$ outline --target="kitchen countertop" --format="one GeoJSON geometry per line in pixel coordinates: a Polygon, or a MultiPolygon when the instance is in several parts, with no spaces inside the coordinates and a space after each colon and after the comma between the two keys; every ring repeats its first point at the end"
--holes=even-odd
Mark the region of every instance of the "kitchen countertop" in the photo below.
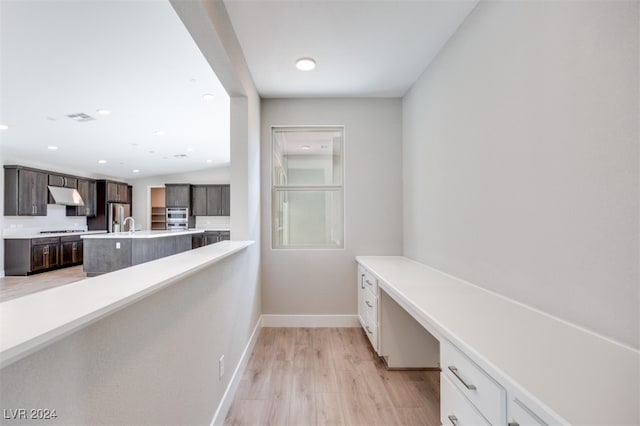
{"type": "Polygon", "coordinates": [[[178,281],[182,278],[197,272],[209,265],[219,261],[252,245],[253,241],[225,241],[220,243],[181,253],[102,275],[28,295],[0,303],[0,368],[5,366],[56,341],[63,337],[151,294],[178,281]]]}
{"type": "Polygon", "coordinates": [[[106,234],[106,231],[84,231],[72,232],[50,233],[33,233],[18,235],[9,235],[2,237],[6,240],[13,239],[33,239],[37,238],[58,237],[64,236],[85,235],[106,234]]]}
{"type": "Polygon", "coordinates": [[[122,232],[98,234],[82,235],[82,239],[139,239],[162,238],[203,233],[205,231],[201,229],[190,229],[192,230],[178,231],[154,230],[148,230],[136,231],[132,233],[126,232],[122,232]]]}
{"type": "Polygon", "coordinates": [[[204,231],[206,232],[209,231],[230,231],[230,227],[201,227],[199,228],[193,228],[191,229],[204,231]]]}

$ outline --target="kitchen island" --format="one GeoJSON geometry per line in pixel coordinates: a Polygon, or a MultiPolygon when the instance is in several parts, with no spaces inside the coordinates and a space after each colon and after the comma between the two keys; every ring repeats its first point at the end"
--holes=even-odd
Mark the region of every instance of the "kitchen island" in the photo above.
{"type": "Polygon", "coordinates": [[[192,235],[201,234],[204,230],[165,231],[158,230],[156,231],[145,231],[82,235],[84,246],[84,252],[83,267],[88,277],[92,277],[182,252],[192,249],[192,235]]]}

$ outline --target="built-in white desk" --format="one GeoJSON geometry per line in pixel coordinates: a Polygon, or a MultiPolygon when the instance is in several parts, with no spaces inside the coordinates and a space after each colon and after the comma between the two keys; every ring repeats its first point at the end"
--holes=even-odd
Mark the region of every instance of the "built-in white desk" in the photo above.
{"type": "MultiPolygon", "coordinates": [[[[377,285],[379,298],[390,297],[440,342],[441,386],[441,420],[444,425],[471,423],[567,424],[624,425],[640,425],[640,352],[499,295],[406,258],[391,256],[361,256],[356,258],[359,265],[358,288],[377,285]]],[[[380,309],[377,326],[384,324],[384,310],[380,309]]]]}

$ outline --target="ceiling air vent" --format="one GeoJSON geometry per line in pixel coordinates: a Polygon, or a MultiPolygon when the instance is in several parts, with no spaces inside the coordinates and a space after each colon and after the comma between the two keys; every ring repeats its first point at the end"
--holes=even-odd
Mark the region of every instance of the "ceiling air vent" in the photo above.
{"type": "Polygon", "coordinates": [[[173,157],[178,158],[186,158],[187,156],[187,154],[176,154],[174,155],[173,156],[173,157]]]}
{"type": "Polygon", "coordinates": [[[71,114],[66,116],[78,122],[81,122],[92,121],[96,119],[84,113],[78,113],[74,114],[71,114]]]}

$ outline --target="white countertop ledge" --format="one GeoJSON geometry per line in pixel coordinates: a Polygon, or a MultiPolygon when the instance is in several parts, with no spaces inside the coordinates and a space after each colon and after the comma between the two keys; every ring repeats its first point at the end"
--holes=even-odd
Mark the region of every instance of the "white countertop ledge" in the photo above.
{"type": "Polygon", "coordinates": [[[192,229],[190,230],[177,231],[155,230],[146,230],[131,232],[120,232],[96,234],[84,234],[80,237],[83,239],[142,239],[159,238],[172,237],[184,235],[199,234],[205,231],[201,229],[192,229]]]}
{"type": "Polygon", "coordinates": [[[76,331],[184,278],[205,268],[252,245],[254,241],[225,241],[152,261],[106,274],[32,294],[0,303],[0,369],[76,331]]]}
{"type": "Polygon", "coordinates": [[[638,414],[640,363],[640,351],[623,345],[430,267],[401,256],[357,256],[357,261],[362,264],[378,278],[379,286],[424,326],[450,341],[511,392],[529,396],[544,409],[574,425],[638,424],[638,414]]]}

